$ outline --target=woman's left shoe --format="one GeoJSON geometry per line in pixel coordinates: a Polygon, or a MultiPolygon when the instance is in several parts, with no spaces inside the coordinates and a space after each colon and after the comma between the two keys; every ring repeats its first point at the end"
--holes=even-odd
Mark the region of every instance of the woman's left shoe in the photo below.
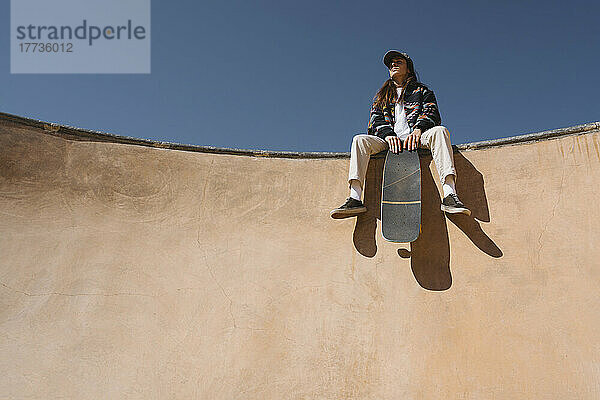
{"type": "Polygon", "coordinates": [[[465,207],[465,206],[454,192],[445,197],[442,202],[441,206],[441,210],[445,212],[454,214],[457,213],[462,213],[467,215],[471,215],[471,211],[465,207]]]}

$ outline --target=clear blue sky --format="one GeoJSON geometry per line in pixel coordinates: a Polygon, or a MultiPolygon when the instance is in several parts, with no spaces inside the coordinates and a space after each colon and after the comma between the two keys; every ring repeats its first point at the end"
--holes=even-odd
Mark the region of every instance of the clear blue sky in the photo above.
{"type": "Polygon", "coordinates": [[[349,151],[351,136],[366,129],[372,96],[388,75],[380,59],[388,48],[405,50],[414,61],[420,77],[436,94],[443,122],[455,144],[548,130],[600,120],[600,72],[600,3],[596,1],[354,1],[152,1],[152,73],[148,75],[10,74],[9,45],[9,0],[2,0],[0,11],[5,33],[0,36],[0,111],[38,119],[129,136],[182,143],[237,148],[300,151],[349,151]]]}

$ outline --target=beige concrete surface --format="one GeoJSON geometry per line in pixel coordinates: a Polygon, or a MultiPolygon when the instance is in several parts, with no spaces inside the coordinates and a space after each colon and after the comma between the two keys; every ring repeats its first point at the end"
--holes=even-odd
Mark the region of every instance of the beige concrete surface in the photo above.
{"type": "Polygon", "coordinates": [[[475,217],[458,216],[448,220],[441,214],[436,174],[429,155],[423,154],[423,233],[414,244],[393,244],[381,239],[378,203],[382,158],[371,162],[366,191],[367,215],[358,219],[332,220],[328,212],[347,198],[347,158],[299,159],[202,153],[70,137],[0,117],[0,399],[220,399],[600,399],[600,238],[600,133],[596,130],[528,143],[457,152],[458,192],[475,217]]]}

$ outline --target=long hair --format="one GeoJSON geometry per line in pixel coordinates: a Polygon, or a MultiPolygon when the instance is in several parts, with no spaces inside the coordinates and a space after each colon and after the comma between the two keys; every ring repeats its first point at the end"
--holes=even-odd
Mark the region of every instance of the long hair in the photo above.
{"type": "MultiPolygon", "coordinates": [[[[393,79],[389,78],[389,79],[385,81],[381,88],[379,89],[374,97],[374,103],[375,107],[382,109],[388,105],[397,101],[397,94],[396,85],[393,79]]],[[[418,82],[419,80],[416,72],[414,66],[413,61],[410,59],[404,58],[407,64],[408,73],[402,85],[403,90],[409,82],[413,81],[418,82]]],[[[401,94],[404,98],[404,89],[401,94]]]]}

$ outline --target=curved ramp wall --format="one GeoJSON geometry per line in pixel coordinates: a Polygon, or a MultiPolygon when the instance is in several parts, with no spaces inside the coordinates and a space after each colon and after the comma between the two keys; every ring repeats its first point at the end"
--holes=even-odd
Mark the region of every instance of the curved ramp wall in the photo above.
{"type": "Polygon", "coordinates": [[[0,118],[0,351],[0,391],[5,398],[69,398],[352,399],[505,399],[560,398],[596,399],[600,397],[599,372],[600,285],[598,183],[600,179],[600,136],[597,123],[498,141],[458,146],[455,153],[460,197],[473,211],[473,218],[458,215],[449,220],[441,214],[436,172],[427,153],[421,154],[423,174],[423,231],[418,241],[403,245],[382,240],[378,210],[382,158],[371,161],[364,200],[370,211],[358,219],[332,221],[328,212],[347,197],[347,154],[250,152],[158,143],[69,128],[2,114],[0,118]]]}

